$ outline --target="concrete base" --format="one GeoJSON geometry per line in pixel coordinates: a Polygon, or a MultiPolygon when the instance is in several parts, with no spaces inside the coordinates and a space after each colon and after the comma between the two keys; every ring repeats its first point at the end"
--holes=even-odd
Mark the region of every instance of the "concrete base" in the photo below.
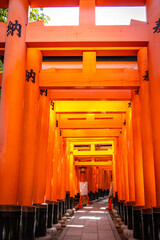
{"type": "Polygon", "coordinates": [[[64,215],[68,218],[71,216],[69,215],[71,214],[67,213],[64,215]]]}
{"type": "Polygon", "coordinates": [[[72,213],[72,209],[67,209],[67,212],[71,217],[72,213]]]}
{"type": "Polygon", "coordinates": [[[122,230],[127,229],[127,225],[122,224],[121,227],[122,230]]]}
{"type": "Polygon", "coordinates": [[[64,221],[67,221],[67,217],[62,217],[63,222],[64,221]]]}
{"type": "Polygon", "coordinates": [[[123,230],[123,234],[125,238],[129,239],[133,239],[133,230],[131,230],[127,228],[123,230]]]}
{"type": "Polygon", "coordinates": [[[56,224],[54,224],[53,227],[54,227],[58,230],[62,228],[60,227],[62,227],[60,223],[56,224]]]}
{"type": "Polygon", "coordinates": [[[112,213],[115,214],[117,214],[117,210],[116,209],[112,209],[112,213]]]}
{"type": "Polygon", "coordinates": [[[66,221],[62,220],[60,220],[59,222],[63,228],[64,227],[66,226],[66,221]]]}
{"type": "Polygon", "coordinates": [[[57,228],[55,227],[51,227],[53,228],[48,228],[47,230],[47,234],[49,234],[51,236],[56,236],[57,234],[57,228]]]}
{"type": "Polygon", "coordinates": [[[53,236],[47,235],[43,237],[35,238],[35,240],[52,240],[53,238],[51,237],[53,236]]]}

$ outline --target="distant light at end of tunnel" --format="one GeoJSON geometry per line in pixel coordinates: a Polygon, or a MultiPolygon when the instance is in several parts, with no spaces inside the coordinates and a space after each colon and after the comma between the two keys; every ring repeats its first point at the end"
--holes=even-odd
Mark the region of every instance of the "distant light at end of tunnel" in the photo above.
{"type": "Polygon", "coordinates": [[[90,213],[107,213],[104,211],[90,211],[90,213]]]}
{"type": "Polygon", "coordinates": [[[68,225],[65,227],[72,227],[77,228],[75,227],[79,228],[83,228],[85,226],[83,225],[68,225]]]}
{"type": "Polygon", "coordinates": [[[92,209],[94,207],[84,207],[84,209],[92,209]]]}
{"type": "Polygon", "coordinates": [[[101,218],[102,217],[89,216],[83,216],[78,219],[83,219],[96,220],[100,220],[101,218]]]}

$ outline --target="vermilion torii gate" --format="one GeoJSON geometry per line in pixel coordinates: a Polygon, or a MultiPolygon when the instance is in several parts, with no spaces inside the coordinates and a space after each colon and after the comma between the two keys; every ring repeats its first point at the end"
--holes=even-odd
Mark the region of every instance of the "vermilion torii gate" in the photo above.
{"type": "MultiPolygon", "coordinates": [[[[0,116],[0,216],[2,224],[0,235],[0,239],[19,239],[20,214],[22,211],[22,239],[34,239],[34,213],[43,210],[46,215],[46,205],[41,205],[46,201],[56,211],[59,203],[59,209],[67,202],[69,208],[68,195],[72,201],[79,192],[78,183],[81,178],[78,168],[74,163],[73,153],[74,143],[84,141],[84,145],[92,145],[91,142],[105,141],[106,142],[113,141],[115,151],[114,156],[115,161],[112,160],[112,169],[114,192],[114,198],[118,200],[121,218],[125,220],[129,229],[133,229],[134,237],[140,239],[159,239],[160,176],[159,171],[160,147],[160,109],[157,105],[160,101],[160,50],[159,46],[160,36],[160,7],[159,0],[118,0],[114,1],[94,0],[61,1],[41,0],[1,0],[0,8],[9,7],[8,23],[0,23],[0,54],[4,56],[4,69],[0,76],[2,90],[0,116]],[[147,13],[147,23],[132,20],[130,26],[95,26],[95,6],[143,6],[146,5],[147,13]],[[35,7],[59,7],[75,6],[79,7],[79,26],[46,27],[42,22],[28,23],[28,6],[35,7]],[[64,57],[81,57],[83,61],[68,63],[67,68],[57,67],[52,62],[48,63],[44,62],[44,57],[61,57],[64,61],[58,64],[65,64],[64,57]],[[104,61],[99,68],[98,57],[110,57],[114,59],[118,56],[120,60],[125,56],[128,61],[104,61]],[[15,217],[18,224],[16,226],[12,223],[5,225],[8,214],[15,217]],[[25,219],[30,219],[29,223],[32,230],[26,231],[25,219]],[[129,61],[129,57],[137,57],[137,61],[129,61]]],[[[94,179],[89,190],[94,193],[101,189],[108,189],[111,178],[111,169],[107,169],[102,162],[97,170],[92,158],[90,165],[87,169],[88,182],[94,179]],[[97,177],[103,175],[102,179],[97,177]]],[[[43,236],[46,232],[45,227],[42,233],[36,232],[37,236],[43,236]]],[[[78,166],[84,163],[79,159],[78,166]]]]}

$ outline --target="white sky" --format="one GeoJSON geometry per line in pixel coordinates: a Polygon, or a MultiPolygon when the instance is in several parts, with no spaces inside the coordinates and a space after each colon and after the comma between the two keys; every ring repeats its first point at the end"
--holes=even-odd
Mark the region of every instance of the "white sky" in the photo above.
{"type": "MultiPolygon", "coordinates": [[[[144,7],[96,7],[96,25],[128,25],[130,24],[130,20],[133,19],[142,21],[146,21],[146,8],[144,7]]],[[[44,13],[49,16],[51,20],[50,21],[48,25],[57,26],[63,26],[70,25],[74,26],[79,25],[79,8],[77,7],[73,7],[69,8],[65,7],[66,8],[44,8],[44,13]]]]}

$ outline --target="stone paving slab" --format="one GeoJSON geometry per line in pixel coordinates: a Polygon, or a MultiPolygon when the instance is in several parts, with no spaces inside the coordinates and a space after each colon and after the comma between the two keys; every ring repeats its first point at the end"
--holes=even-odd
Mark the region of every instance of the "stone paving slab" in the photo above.
{"type": "Polygon", "coordinates": [[[93,203],[93,204],[78,211],[76,213],[71,219],[68,223],[66,227],[61,234],[58,239],[59,240],[120,240],[120,237],[108,212],[106,209],[107,203],[107,199],[105,199],[98,202],[93,203]]]}

